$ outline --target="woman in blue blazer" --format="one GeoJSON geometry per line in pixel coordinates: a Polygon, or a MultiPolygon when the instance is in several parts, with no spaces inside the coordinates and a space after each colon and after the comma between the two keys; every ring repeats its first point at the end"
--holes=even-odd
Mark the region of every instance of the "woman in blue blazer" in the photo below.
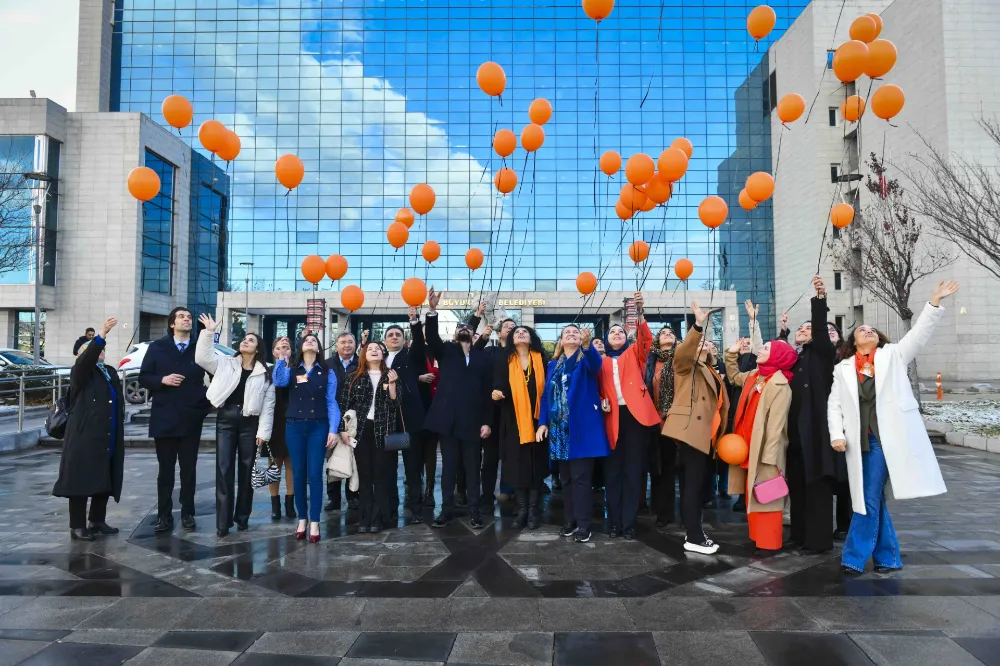
{"type": "Polygon", "coordinates": [[[590,342],[590,332],[571,324],[563,328],[553,359],[548,366],[536,440],[541,442],[548,436],[551,457],[557,461],[562,481],[566,523],[560,532],[563,537],[573,536],[577,543],[586,543],[591,539],[590,520],[592,500],[592,477],[595,458],[608,456],[609,450],[599,391],[599,379],[602,366],[602,357],[590,342]]]}

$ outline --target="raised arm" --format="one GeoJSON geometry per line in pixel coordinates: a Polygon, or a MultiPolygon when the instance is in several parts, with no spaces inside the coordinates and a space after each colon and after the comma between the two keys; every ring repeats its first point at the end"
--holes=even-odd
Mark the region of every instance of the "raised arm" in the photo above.
{"type": "Polygon", "coordinates": [[[928,342],[932,336],[936,326],[944,315],[944,308],[940,306],[940,302],[958,291],[960,285],[952,279],[938,284],[917,320],[909,332],[896,345],[904,363],[908,365],[928,342]]]}
{"type": "Polygon", "coordinates": [[[418,375],[423,374],[422,369],[426,368],[426,350],[427,348],[422,325],[415,308],[411,307],[409,310],[409,317],[411,338],[411,342],[409,354],[414,363],[419,363],[421,371],[416,372],[418,375]]]}
{"type": "Polygon", "coordinates": [[[87,346],[83,352],[79,354],[71,370],[70,383],[71,389],[75,392],[79,392],[85,384],[89,383],[93,376],[92,370],[96,368],[101,352],[106,348],[106,341],[99,333],[87,346]]]}
{"type": "MultiPolygon", "coordinates": [[[[197,364],[210,374],[215,375],[217,371],[218,363],[218,356],[215,352],[214,341],[214,326],[211,330],[207,327],[199,334],[195,350],[195,359],[197,364]]],[[[208,315],[200,315],[204,318],[208,315]]]]}
{"type": "Polygon", "coordinates": [[[726,373],[729,380],[733,385],[742,387],[745,383],[747,378],[752,372],[740,372],[738,366],[739,353],[738,351],[739,341],[737,341],[736,348],[727,349],[725,353],[725,361],[726,373]]]}
{"type": "Polygon", "coordinates": [[[341,428],[341,413],[339,405],[337,401],[338,385],[337,374],[332,370],[327,370],[328,374],[326,392],[326,400],[330,434],[335,434],[339,432],[341,428]]]}
{"type": "Polygon", "coordinates": [[[273,381],[275,386],[281,388],[289,385],[290,377],[290,369],[285,359],[278,359],[275,364],[273,370],[273,381]]]}
{"type": "MultiPolygon", "coordinates": [[[[818,354],[831,359],[836,356],[836,347],[830,339],[828,324],[828,311],[825,288],[818,289],[816,296],[811,301],[812,349],[818,354]]],[[[820,279],[819,284],[822,288],[822,280],[820,279]]]]}
{"type": "Polygon", "coordinates": [[[638,363],[640,370],[640,375],[645,378],[646,366],[652,345],[652,333],[646,321],[643,319],[639,322],[637,330],[636,351],[638,358],[638,363]]]}
{"type": "Polygon", "coordinates": [[[698,348],[703,338],[703,334],[699,327],[696,326],[689,329],[683,340],[677,345],[674,356],[674,369],[676,373],[683,374],[688,374],[692,372],[698,355],[698,348]]]}
{"type": "Polygon", "coordinates": [[[745,307],[748,314],[749,324],[749,332],[751,344],[751,351],[756,354],[763,346],[763,342],[758,319],[759,309],[760,305],[755,305],[749,298],[745,302],[745,307]]]}

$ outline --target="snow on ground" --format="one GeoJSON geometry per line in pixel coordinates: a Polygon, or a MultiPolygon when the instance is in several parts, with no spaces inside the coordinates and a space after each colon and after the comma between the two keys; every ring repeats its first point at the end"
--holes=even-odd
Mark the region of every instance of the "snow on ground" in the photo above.
{"type": "Polygon", "coordinates": [[[935,402],[925,401],[923,405],[926,417],[933,421],[950,424],[955,431],[965,434],[993,437],[1000,436],[1000,400],[979,400],[975,401],[935,402]]]}

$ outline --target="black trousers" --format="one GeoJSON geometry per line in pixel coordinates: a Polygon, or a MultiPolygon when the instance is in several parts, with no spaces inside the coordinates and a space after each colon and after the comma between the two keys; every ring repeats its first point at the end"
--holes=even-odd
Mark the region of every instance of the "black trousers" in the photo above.
{"type": "Polygon", "coordinates": [[[578,528],[586,531],[590,531],[593,500],[593,484],[594,458],[577,458],[575,459],[558,461],[560,477],[562,482],[565,518],[566,524],[575,523],[578,528]]]}
{"type": "Polygon", "coordinates": [[[247,524],[252,510],[253,494],[251,475],[256,456],[256,436],[259,420],[257,416],[247,417],[242,415],[240,407],[223,407],[217,414],[216,480],[216,529],[229,529],[234,523],[247,524]],[[238,478],[238,490],[235,486],[238,478]]]}
{"type": "Polygon", "coordinates": [[[424,431],[420,434],[424,440],[424,469],[426,489],[433,495],[433,490],[435,486],[435,478],[437,467],[438,437],[435,433],[424,431]]]}
{"type": "MultiPolygon", "coordinates": [[[[87,497],[68,497],[69,507],[70,529],[82,529],[87,527],[87,497]]],[[[109,500],[109,494],[91,496],[90,501],[89,523],[101,523],[105,522],[107,505],[109,500]]]]}
{"type": "Polygon", "coordinates": [[[634,528],[640,501],[640,495],[645,495],[645,487],[640,487],[647,458],[651,430],[637,421],[631,413],[626,405],[620,405],[618,413],[618,439],[615,447],[604,460],[605,480],[605,493],[610,524],[621,529],[634,528]]]}
{"type": "Polygon", "coordinates": [[[651,485],[653,509],[658,519],[668,522],[675,521],[676,483],[678,445],[675,440],[658,434],[653,441],[653,446],[659,447],[660,472],[652,475],[651,485]]]}
{"type": "Polygon", "coordinates": [[[702,521],[702,492],[705,475],[705,470],[710,461],[708,454],[703,453],[689,445],[682,443],[678,443],[678,462],[682,469],[681,484],[681,507],[682,521],[687,533],[687,541],[694,543],[702,543],[705,537],[702,521]]]}
{"type": "Polygon", "coordinates": [[[847,481],[835,483],[836,499],[836,531],[845,532],[849,531],[850,526],[853,515],[853,510],[849,484],[847,481]]]}
{"type": "MultiPolygon", "coordinates": [[[[415,517],[423,514],[423,491],[422,476],[426,466],[427,454],[426,449],[430,449],[433,453],[436,446],[436,440],[432,434],[425,431],[410,434],[411,447],[403,452],[407,506],[415,517]]],[[[433,466],[428,477],[431,486],[433,486],[433,466]]]]}
{"type": "Polygon", "coordinates": [[[827,551],[833,548],[833,486],[830,480],[822,478],[807,484],[805,464],[801,446],[796,443],[789,446],[787,451],[786,476],[789,489],[791,536],[792,541],[812,550],[827,551]]]}
{"type": "Polygon", "coordinates": [[[493,504],[496,500],[495,495],[499,471],[500,457],[499,440],[497,430],[493,429],[489,437],[481,440],[482,446],[481,487],[481,504],[493,504]]]}
{"type": "Polygon", "coordinates": [[[482,446],[481,439],[463,440],[450,436],[440,436],[440,442],[442,457],[442,516],[451,517],[454,513],[454,497],[457,471],[460,465],[465,472],[467,497],[470,516],[478,514],[482,446]]]}
{"type": "Polygon", "coordinates": [[[180,488],[179,497],[182,516],[194,516],[195,512],[194,498],[196,481],[196,468],[201,432],[180,438],[155,438],[155,445],[158,464],[157,490],[158,494],[158,517],[171,519],[173,509],[172,496],[174,487],[175,467],[179,462],[180,472],[180,488]]]}
{"type": "Polygon", "coordinates": [[[358,492],[352,491],[343,484],[343,480],[339,479],[337,481],[327,481],[327,489],[328,499],[334,504],[334,508],[338,510],[342,509],[342,495],[345,495],[349,502],[358,497],[358,492]]]}
{"type": "Polygon", "coordinates": [[[389,452],[377,448],[374,435],[374,421],[366,420],[361,426],[362,430],[354,453],[359,475],[359,503],[360,507],[359,527],[390,527],[391,513],[391,504],[390,483],[394,483],[395,479],[397,452],[389,452]]]}

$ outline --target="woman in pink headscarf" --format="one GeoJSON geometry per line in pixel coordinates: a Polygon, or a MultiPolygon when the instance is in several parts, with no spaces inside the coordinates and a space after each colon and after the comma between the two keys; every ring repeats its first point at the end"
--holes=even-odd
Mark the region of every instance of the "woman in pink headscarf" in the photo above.
{"type": "Polygon", "coordinates": [[[765,344],[757,353],[757,369],[740,373],[737,365],[740,347],[740,340],[726,351],[726,372],[733,384],[743,387],[737,408],[733,432],[749,443],[749,452],[746,460],[740,465],[730,465],[729,492],[735,494],[746,493],[750,536],[758,549],[772,551],[781,550],[783,538],[782,515],[787,489],[782,493],[764,493],[756,487],[783,475],[788,444],[787,429],[788,414],[792,395],[789,382],[793,375],[792,370],[799,356],[787,342],[775,340],[765,344]]]}

